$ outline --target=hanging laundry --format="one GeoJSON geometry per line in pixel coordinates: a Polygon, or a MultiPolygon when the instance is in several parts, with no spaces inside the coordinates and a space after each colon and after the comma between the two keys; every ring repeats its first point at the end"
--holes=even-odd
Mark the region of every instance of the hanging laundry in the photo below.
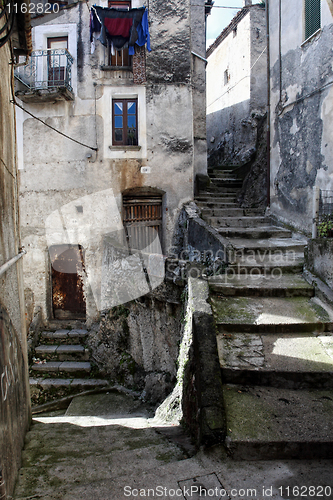
{"type": "Polygon", "coordinates": [[[130,35],[130,31],[132,27],[133,21],[133,19],[113,19],[105,18],[104,23],[109,35],[112,37],[115,36],[121,36],[129,39],[130,35]]]}
{"type": "MultiPolygon", "coordinates": [[[[146,9],[142,16],[141,23],[136,27],[138,37],[135,43],[140,46],[147,44],[147,48],[149,52],[151,51],[150,42],[149,28],[148,19],[148,12],[146,9]]],[[[129,52],[130,56],[134,54],[134,47],[132,47],[130,47],[129,52]],[[131,50],[133,48],[133,52],[132,54],[131,50]]]]}
{"type": "Polygon", "coordinates": [[[131,9],[126,11],[113,8],[105,8],[94,5],[91,9],[90,26],[90,40],[94,41],[94,33],[100,33],[98,40],[106,47],[109,41],[117,50],[129,47],[129,53],[134,55],[134,44],[136,43],[141,46],[147,43],[147,48],[150,52],[150,41],[148,25],[148,14],[145,7],[135,9],[131,9]]]}

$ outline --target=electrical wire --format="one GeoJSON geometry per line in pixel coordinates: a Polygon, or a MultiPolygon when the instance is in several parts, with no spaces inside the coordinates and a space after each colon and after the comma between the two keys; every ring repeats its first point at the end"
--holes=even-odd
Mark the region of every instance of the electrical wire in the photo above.
{"type": "Polygon", "coordinates": [[[83,143],[69,136],[55,128],[45,122],[24,108],[24,107],[17,103],[16,99],[12,100],[11,101],[11,102],[33,118],[40,122],[47,127],[66,138],[80,145],[97,152],[98,148],[97,147],[93,147],[83,143]]]}
{"type": "Polygon", "coordinates": [[[0,9],[0,19],[5,18],[4,24],[0,30],[0,35],[2,35],[0,38],[0,48],[6,44],[9,39],[13,29],[14,25],[14,0],[7,0],[0,9]],[[7,11],[7,7],[9,11],[9,16],[7,11]],[[5,32],[4,36],[1,34],[5,32]]]}

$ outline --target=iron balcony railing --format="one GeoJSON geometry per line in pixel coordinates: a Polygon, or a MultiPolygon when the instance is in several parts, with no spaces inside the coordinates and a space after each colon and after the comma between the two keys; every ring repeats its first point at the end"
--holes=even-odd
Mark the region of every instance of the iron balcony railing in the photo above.
{"type": "Polygon", "coordinates": [[[27,65],[17,67],[15,70],[15,77],[24,85],[31,90],[55,90],[61,87],[65,87],[71,92],[73,92],[71,77],[72,77],[72,70],[73,58],[66,48],[60,49],[50,49],[33,51],[30,57],[27,65]]]}

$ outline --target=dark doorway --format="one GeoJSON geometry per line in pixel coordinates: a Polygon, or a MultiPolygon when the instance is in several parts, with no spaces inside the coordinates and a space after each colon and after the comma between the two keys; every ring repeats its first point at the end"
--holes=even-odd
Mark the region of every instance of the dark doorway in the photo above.
{"type": "Polygon", "coordinates": [[[52,276],[52,305],[54,318],[59,319],[85,319],[86,305],[83,287],[83,278],[85,274],[84,259],[84,252],[81,245],[59,245],[50,247],[49,251],[51,260],[52,276]]]}

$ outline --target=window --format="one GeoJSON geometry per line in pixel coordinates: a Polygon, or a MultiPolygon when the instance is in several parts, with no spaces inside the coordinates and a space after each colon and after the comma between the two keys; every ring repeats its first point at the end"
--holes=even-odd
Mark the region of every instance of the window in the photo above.
{"type": "Polygon", "coordinates": [[[309,38],[312,35],[321,27],[321,0],[305,0],[305,39],[309,38]]]}
{"type": "MultiPolygon", "coordinates": [[[[132,56],[130,56],[128,52],[128,47],[121,50],[113,49],[111,45],[112,44],[108,44],[107,51],[107,59],[108,57],[107,65],[114,67],[132,67],[132,56]]],[[[129,10],[131,7],[131,2],[127,0],[109,0],[108,5],[109,8],[115,8],[121,10],[129,10]]]]}
{"type": "Polygon", "coordinates": [[[224,85],[227,85],[229,83],[230,79],[230,74],[228,69],[227,68],[224,72],[224,85]]]}
{"type": "Polygon", "coordinates": [[[112,113],[113,135],[113,145],[130,145],[134,146],[138,145],[137,114],[137,99],[113,99],[112,104],[112,113]]]}

